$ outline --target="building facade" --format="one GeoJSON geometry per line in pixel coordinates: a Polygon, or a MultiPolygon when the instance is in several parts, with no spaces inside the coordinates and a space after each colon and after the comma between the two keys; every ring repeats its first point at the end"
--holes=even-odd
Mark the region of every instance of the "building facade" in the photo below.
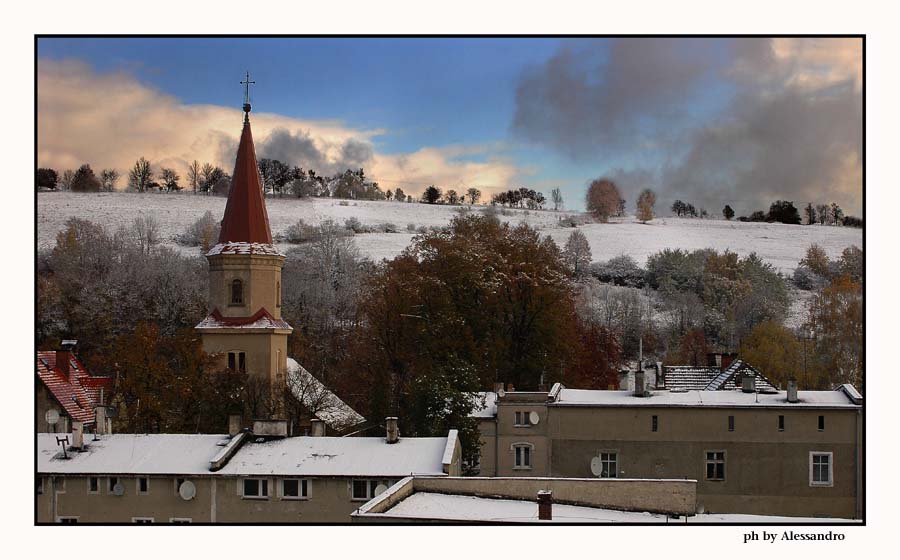
{"type": "Polygon", "coordinates": [[[632,391],[571,390],[558,384],[548,393],[504,393],[497,396],[494,432],[482,432],[481,474],[506,477],[528,477],[696,479],[698,508],[701,512],[840,518],[860,518],[862,510],[862,397],[849,385],[830,391],[768,392],[720,391],[655,391],[643,397],[632,391]]]}

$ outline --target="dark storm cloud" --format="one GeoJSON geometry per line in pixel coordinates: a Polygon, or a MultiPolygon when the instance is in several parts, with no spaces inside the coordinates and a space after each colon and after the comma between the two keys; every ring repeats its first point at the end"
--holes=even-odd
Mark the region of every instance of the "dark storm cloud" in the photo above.
{"type": "Polygon", "coordinates": [[[258,149],[260,157],[280,160],[290,165],[314,170],[321,174],[330,175],[348,169],[356,169],[364,166],[371,161],[374,155],[374,151],[370,143],[350,138],[336,149],[337,157],[329,158],[328,154],[317,146],[315,142],[308,133],[300,132],[293,134],[288,130],[283,128],[275,128],[267,138],[258,144],[258,149]]]}
{"type": "Polygon", "coordinates": [[[523,74],[519,84],[513,130],[524,138],[550,146],[579,160],[597,160],[597,175],[618,176],[624,181],[653,183],[658,186],[661,204],[680,198],[717,213],[727,202],[741,214],[764,208],[779,197],[799,204],[836,201],[852,213],[861,211],[861,145],[862,99],[858,81],[861,52],[858,43],[832,40],[783,40],[753,39],[704,41],[627,39],[612,43],[608,60],[602,60],[597,49],[563,49],[541,67],[523,74]],[[721,109],[709,111],[709,86],[730,92],[721,109]],[[637,170],[608,169],[610,157],[623,156],[636,164],[637,170]]]}

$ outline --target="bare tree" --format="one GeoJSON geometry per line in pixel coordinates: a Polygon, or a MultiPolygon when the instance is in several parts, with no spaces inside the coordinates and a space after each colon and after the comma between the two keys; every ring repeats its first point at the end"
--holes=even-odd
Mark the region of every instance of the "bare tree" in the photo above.
{"type": "Polygon", "coordinates": [[[482,194],[480,190],[474,187],[472,187],[467,190],[467,195],[470,205],[476,204],[479,200],[482,194]]]}
{"type": "Polygon", "coordinates": [[[653,219],[654,215],[653,210],[656,200],[656,194],[650,189],[644,189],[639,195],[636,203],[637,211],[637,216],[640,221],[644,223],[653,219]]]}
{"type": "Polygon", "coordinates": [[[161,177],[165,188],[167,192],[177,191],[181,189],[181,187],[178,183],[180,177],[173,168],[161,168],[161,177]]]}
{"type": "Polygon", "coordinates": [[[199,162],[195,159],[188,167],[188,173],[187,177],[193,192],[196,193],[200,184],[201,178],[201,167],[199,162]]]}
{"type": "Polygon", "coordinates": [[[563,203],[563,197],[561,193],[561,189],[558,187],[551,189],[551,200],[554,207],[554,211],[558,211],[562,207],[563,203]]]}
{"type": "Polygon", "coordinates": [[[141,156],[135,163],[129,174],[129,188],[141,192],[145,192],[149,187],[153,178],[150,162],[141,156]]]}
{"type": "Polygon", "coordinates": [[[59,185],[62,190],[71,190],[71,186],[75,176],[75,171],[70,169],[65,171],[64,171],[62,175],[59,180],[59,185]]]}
{"type": "Polygon", "coordinates": [[[619,190],[613,181],[605,178],[600,178],[592,181],[587,192],[586,199],[586,206],[588,211],[592,214],[594,218],[602,222],[607,222],[609,217],[616,214],[619,210],[621,202],[621,195],[619,190]]]}
{"type": "Polygon", "coordinates": [[[160,243],[161,239],[159,224],[156,219],[148,215],[140,215],[132,222],[132,234],[135,240],[138,244],[142,253],[149,254],[154,246],[160,243]]]}
{"type": "Polygon", "coordinates": [[[584,234],[576,228],[570,235],[565,245],[564,252],[564,258],[576,277],[582,276],[588,271],[592,256],[589,242],[584,234]]]}
{"type": "Polygon", "coordinates": [[[120,175],[118,171],[114,169],[103,169],[101,172],[101,190],[111,192],[115,190],[115,187],[120,175]]]}

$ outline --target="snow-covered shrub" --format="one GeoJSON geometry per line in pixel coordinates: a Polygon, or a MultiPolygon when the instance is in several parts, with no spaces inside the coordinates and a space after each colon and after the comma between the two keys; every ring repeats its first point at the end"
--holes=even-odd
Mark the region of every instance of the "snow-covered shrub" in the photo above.
{"type": "Polygon", "coordinates": [[[416,230],[416,225],[413,223],[408,223],[407,226],[407,231],[411,232],[415,232],[416,230]]]}
{"type": "Polygon", "coordinates": [[[814,272],[807,265],[800,265],[794,271],[792,279],[793,284],[799,289],[809,291],[813,291],[818,290],[824,287],[828,284],[828,280],[822,276],[814,272]]]}
{"type": "Polygon", "coordinates": [[[349,202],[346,200],[342,200],[337,203],[341,206],[349,206],[349,202]]]}
{"type": "Polygon", "coordinates": [[[302,243],[312,241],[318,238],[319,232],[319,228],[306,223],[302,219],[286,228],[282,237],[287,243],[302,243]]]}
{"type": "Polygon", "coordinates": [[[184,232],[175,236],[176,243],[186,246],[201,246],[204,251],[208,250],[218,239],[220,231],[220,222],[213,215],[211,211],[207,211],[203,216],[188,226],[184,232]]]}
{"type": "Polygon", "coordinates": [[[621,255],[604,262],[599,262],[591,264],[591,274],[601,282],[610,283],[621,286],[636,287],[643,287],[644,283],[645,272],[630,255],[621,255]]]}
{"type": "Polygon", "coordinates": [[[385,223],[380,226],[381,231],[385,233],[398,233],[399,231],[396,225],[392,223],[385,223]]]}
{"type": "Polygon", "coordinates": [[[354,216],[349,218],[345,220],[344,225],[345,229],[352,231],[354,234],[369,233],[373,230],[368,226],[362,224],[359,219],[354,216]]]}

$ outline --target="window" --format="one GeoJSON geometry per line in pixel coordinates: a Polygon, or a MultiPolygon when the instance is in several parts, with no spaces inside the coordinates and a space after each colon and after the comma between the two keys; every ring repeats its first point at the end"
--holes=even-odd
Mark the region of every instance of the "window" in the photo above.
{"type": "Polygon", "coordinates": [[[99,493],[99,477],[88,477],[88,494],[94,494],[99,493]]]}
{"type": "Polygon", "coordinates": [[[706,453],[706,480],[725,480],[725,451],[713,451],[706,453]]]}
{"type": "Polygon", "coordinates": [[[113,493],[115,487],[118,483],[118,477],[109,477],[108,480],[108,493],[113,493]]]}
{"type": "Polygon", "coordinates": [[[268,499],[268,479],[243,479],[243,491],[242,495],[244,498],[263,499],[268,499]]]}
{"type": "Polygon", "coordinates": [[[809,482],[810,486],[833,486],[833,456],[832,452],[810,452],[810,459],[809,482]]]}
{"type": "Polygon", "coordinates": [[[136,524],[151,524],[154,522],[154,518],[150,517],[133,517],[132,522],[136,524]]]}
{"type": "Polygon", "coordinates": [[[601,470],[600,478],[617,478],[617,453],[613,452],[600,452],[601,470]]]}
{"type": "Polygon", "coordinates": [[[532,425],[530,415],[530,411],[515,411],[515,427],[531,427],[532,425]]]}
{"type": "Polygon", "coordinates": [[[243,305],[243,287],[241,279],[234,279],[232,283],[231,290],[231,305],[243,305]]]}
{"type": "Polygon", "coordinates": [[[351,481],[351,492],[352,500],[357,501],[367,501],[379,495],[376,490],[380,484],[387,488],[391,486],[396,482],[395,480],[375,479],[355,479],[351,481]]]}
{"type": "Polygon", "coordinates": [[[653,414],[652,419],[652,432],[657,432],[658,430],[658,416],[653,414]]]}
{"type": "Polygon", "coordinates": [[[43,493],[43,478],[41,477],[37,477],[36,482],[36,494],[38,495],[42,495],[43,493]]]}
{"type": "Polygon", "coordinates": [[[228,368],[233,371],[246,372],[246,354],[243,352],[228,352],[228,368]]]}
{"type": "Polygon", "coordinates": [[[780,431],[784,431],[785,429],[785,416],[783,415],[779,415],[778,420],[778,430],[780,431]]]}
{"type": "Polygon", "coordinates": [[[66,478],[56,478],[54,482],[54,490],[58,493],[66,493],[66,478]]]}
{"type": "Polygon", "coordinates": [[[309,481],[305,479],[282,479],[282,499],[309,499],[309,481]]]}
{"type": "Polygon", "coordinates": [[[77,524],[78,522],[78,517],[76,516],[69,516],[67,517],[58,517],[57,519],[58,523],[65,524],[77,524]]]}
{"type": "Polygon", "coordinates": [[[137,480],[137,494],[147,494],[149,490],[149,477],[138,477],[137,480]]]}
{"type": "Polygon", "coordinates": [[[728,416],[728,431],[734,432],[735,428],[735,418],[733,415],[729,415],[731,416],[728,416]]]}
{"type": "Polygon", "coordinates": [[[176,518],[172,517],[174,518],[170,518],[169,522],[172,524],[188,524],[192,523],[192,518],[176,518]]]}
{"type": "Polygon", "coordinates": [[[818,431],[824,431],[825,429],[825,418],[823,415],[819,415],[818,418],[818,431]]]}
{"type": "Polygon", "coordinates": [[[514,456],[514,469],[532,469],[532,463],[531,458],[533,446],[530,444],[513,444],[514,456]]]}

